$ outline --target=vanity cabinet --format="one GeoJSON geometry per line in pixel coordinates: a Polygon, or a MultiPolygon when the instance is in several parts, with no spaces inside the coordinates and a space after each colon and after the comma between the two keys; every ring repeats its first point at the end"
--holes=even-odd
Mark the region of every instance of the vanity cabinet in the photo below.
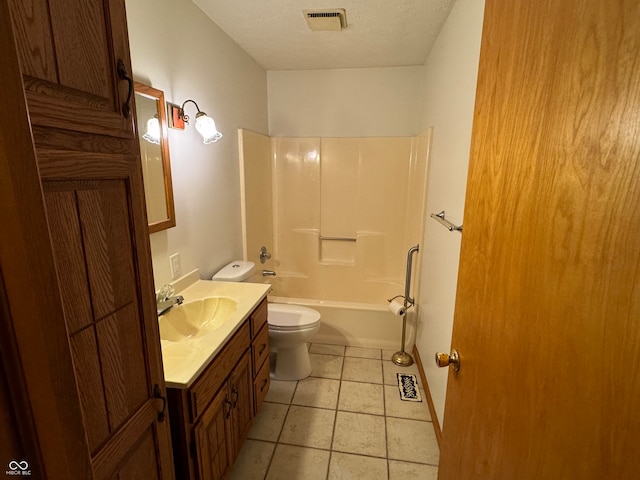
{"type": "Polygon", "coordinates": [[[253,313],[250,319],[252,335],[251,352],[252,357],[251,361],[254,390],[254,411],[257,414],[268,391],[270,384],[269,355],[268,329],[267,318],[267,302],[263,302],[253,313]]]}
{"type": "Polygon", "coordinates": [[[219,480],[227,477],[269,388],[269,354],[267,322],[267,303],[265,298],[253,311],[189,388],[168,388],[168,402],[177,478],[205,480],[219,480]]]}
{"type": "Polygon", "coordinates": [[[216,480],[224,478],[230,469],[234,460],[249,429],[253,418],[252,385],[249,352],[245,352],[225,383],[215,396],[211,403],[205,410],[200,420],[194,428],[194,439],[198,476],[199,480],[216,480]]]}

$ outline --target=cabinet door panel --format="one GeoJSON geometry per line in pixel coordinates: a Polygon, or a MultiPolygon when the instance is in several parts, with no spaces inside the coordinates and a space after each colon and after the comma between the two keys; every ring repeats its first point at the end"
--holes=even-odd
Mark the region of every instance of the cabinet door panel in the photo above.
{"type": "Polygon", "coordinates": [[[227,389],[225,385],[218,393],[210,405],[205,411],[200,421],[194,429],[194,440],[196,444],[199,480],[218,480],[224,478],[230,469],[232,458],[231,434],[230,423],[231,406],[229,402],[227,389]]]}
{"type": "Polygon", "coordinates": [[[257,415],[261,408],[263,401],[267,394],[270,387],[270,368],[269,361],[265,361],[256,376],[254,382],[254,396],[255,394],[254,402],[255,406],[254,415],[257,415]]]}
{"type": "Polygon", "coordinates": [[[233,404],[233,423],[234,457],[237,455],[244,440],[251,426],[254,411],[253,402],[253,380],[251,368],[251,358],[248,350],[242,357],[234,369],[228,381],[232,404],[233,404]]]}
{"type": "Polygon", "coordinates": [[[269,349],[268,327],[265,324],[260,331],[255,337],[252,342],[251,351],[252,355],[253,375],[256,376],[261,368],[263,363],[268,359],[270,350],[269,349]]]}

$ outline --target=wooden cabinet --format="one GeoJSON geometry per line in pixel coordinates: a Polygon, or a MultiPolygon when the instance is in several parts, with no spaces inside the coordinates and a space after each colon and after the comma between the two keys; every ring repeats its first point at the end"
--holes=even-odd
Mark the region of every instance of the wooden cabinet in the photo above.
{"type": "Polygon", "coordinates": [[[260,304],[253,313],[250,318],[252,333],[251,354],[252,352],[252,373],[254,389],[254,410],[256,414],[259,410],[270,386],[269,353],[268,327],[267,320],[267,301],[260,304]]]}
{"type": "Polygon", "coordinates": [[[228,473],[251,426],[253,418],[253,397],[250,365],[248,352],[245,352],[225,383],[215,396],[194,429],[194,437],[198,476],[199,480],[216,480],[224,478],[228,473]]]}
{"type": "Polygon", "coordinates": [[[234,457],[238,453],[248,433],[255,415],[253,396],[254,398],[253,381],[249,352],[247,351],[238,363],[229,377],[228,384],[229,395],[231,400],[232,414],[233,447],[234,457]]]}
{"type": "Polygon", "coordinates": [[[233,460],[233,454],[229,440],[233,436],[230,418],[232,411],[232,406],[227,388],[221,388],[202,416],[194,431],[194,439],[198,476],[199,480],[218,480],[224,478],[229,471],[233,460]]]}
{"type": "Polygon", "coordinates": [[[241,326],[190,387],[185,389],[169,388],[169,408],[177,478],[205,480],[216,480],[226,478],[241,448],[269,386],[268,342],[261,334],[266,328],[266,300],[264,300],[241,326]],[[263,361],[258,370],[262,376],[258,378],[255,373],[254,353],[257,347],[262,353],[259,358],[263,361]],[[260,327],[260,333],[252,335],[254,323],[260,327]],[[260,398],[259,404],[255,400],[256,396],[260,398]]]}
{"type": "MultiPolygon", "coordinates": [[[[47,345],[52,357],[71,361],[58,361],[39,381],[57,383],[60,378],[73,378],[74,386],[65,389],[64,397],[47,399],[52,416],[57,411],[67,424],[63,432],[51,430],[32,443],[47,444],[46,434],[68,445],[73,457],[67,463],[74,474],[63,478],[130,478],[173,479],[173,471],[169,424],[160,413],[165,393],[139,150],[133,122],[132,85],[124,0],[10,0],[2,3],[3,32],[10,28],[16,41],[11,63],[2,66],[21,73],[26,111],[15,111],[30,121],[33,151],[41,185],[41,212],[46,212],[48,230],[43,237],[27,239],[50,247],[55,265],[55,281],[47,286],[58,295],[64,318],[52,316],[50,328],[66,332],[47,345]]],[[[42,452],[44,472],[35,473],[37,477],[58,478],[59,471],[48,469],[47,453],[42,452]]],[[[23,336],[17,340],[25,351],[40,349],[42,344],[23,336]]],[[[47,423],[46,414],[35,422],[47,423]]],[[[35,161],[25,155],[23,161],[35,161]]]]}

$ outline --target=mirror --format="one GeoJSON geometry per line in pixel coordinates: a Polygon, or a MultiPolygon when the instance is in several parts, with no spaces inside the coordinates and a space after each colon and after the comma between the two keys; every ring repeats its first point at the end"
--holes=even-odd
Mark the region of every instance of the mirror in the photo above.
{"type": "Polygon", "coordinates": [[[167,125],[164,95],[163,91],[135,81],[135,99],[141,158],[142,163],[146,205],[150,234],[176,226],[167,132],[167,125]]]}

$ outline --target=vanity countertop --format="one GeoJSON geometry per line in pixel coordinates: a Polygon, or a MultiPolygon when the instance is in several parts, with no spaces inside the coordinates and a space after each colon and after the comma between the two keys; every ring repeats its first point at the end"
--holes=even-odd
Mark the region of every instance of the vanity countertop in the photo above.
{"type": "Polygon", "coordinates": [[[161,339],[164,374],[167,387],[184,389],[189,388],[205,368],[252,312],[267,295],[270,288],[268,284],[226,282],[199,280],[177,293],[184,297],[184,303],[211,297],[227,297],[237,301],[237,307],[221,327],[205,336],[177,342],[161,339]]]}

